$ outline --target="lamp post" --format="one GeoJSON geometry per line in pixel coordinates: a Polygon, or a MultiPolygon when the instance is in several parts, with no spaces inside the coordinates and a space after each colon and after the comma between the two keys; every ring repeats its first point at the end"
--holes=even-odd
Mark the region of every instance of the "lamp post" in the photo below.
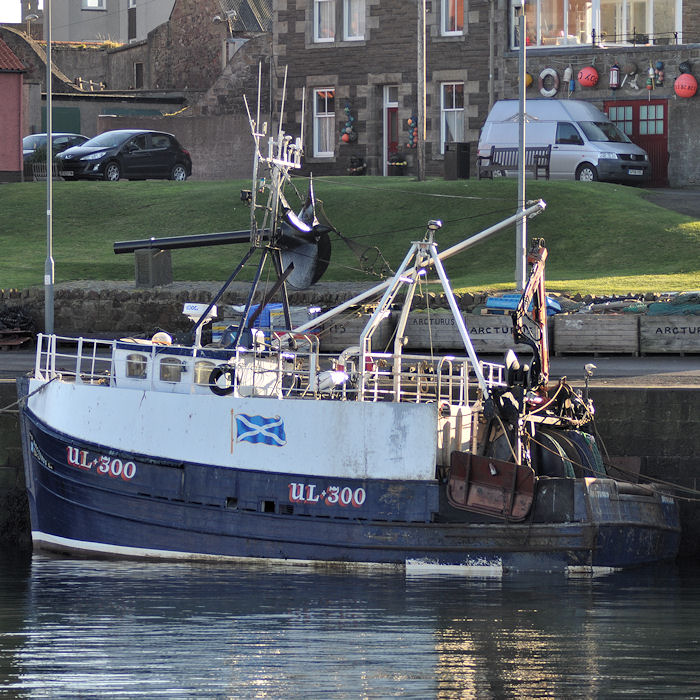
{"type": "Polygon", "coordinates": [[[427,135],[426,120],[426,26],[427,0],[418,0],[417,47],[417,92],[418,112],[417,117],[418,123],[417,158],[417,174],[419,182],[425,180],[425,140],[427,135]]]}
{"type": "MultiPolygon", "coordinates": [[[[525,209],[526,195],[525,170],[525,136],[526,100],[525,96],[526,84],[526,35],[525,0],[514,0],[514,6],[520,8],[519,19],[519,137],[518,201],[518,211],[522,213],[525,209]]],[[[516,222],[516,262],[515,279],[516,291],[524,291],[526,279],[527,233],[527,217],[524,216],[516,222]]]]}
{"type": "Polygon", "coordinates": [[[32,13],[28,14],[27,14],[25,18],[26,22],[26,29],[27,35],[31,37],[31,33],[30,26],[31,22],[39,19],[39,15],[32,13]]]}
{"type": "Polygon", "coordinates": [[[52,132],[52,66],[51,43],[51,0],[44,0],[44,22],[46,26],[46,128],[47,138],[46,161],[46,211],[47,233],[47,253],[44,270],[45,324],[45,333],[52,334],[54,323],[54,268],[52,230],[52,187],[53,183],[52,160],[53,153],[52,132]]]}

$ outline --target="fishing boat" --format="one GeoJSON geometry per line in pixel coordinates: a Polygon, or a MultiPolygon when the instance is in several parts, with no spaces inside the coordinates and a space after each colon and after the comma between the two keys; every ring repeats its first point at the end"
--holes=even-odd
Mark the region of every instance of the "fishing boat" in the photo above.
{"type": "Polygon", "coordinates": [[[186,343],[160,331],[149,338],[102,339],[39,334],[34,371],[18,381],[26,479],[34,549],[84,556],[178,559],[254,560],[277,564],[401,567],[409,572],[454,572],[485,575],[532,571],[592,574],[675,558],[681,533],[675,498],[652,485],[629,483],[609,477],[591,429],[593,409],[589,396],[562,380],[550,387],[544,240],[535,240],[529,254],[529,277],[513,318],[513,346],[529,348],[526,357],[509,350],[502,364],[478,359],[443,262],[522,218],[536,215],[546,207],[542,201],[443,251],[437,247],[441,223],[433,219],[389,279],[303,323],[292,323],[286,286],[308,287],[320,279],[330,259],[329,222],[319,220],[313,189],[295,214],[284,193],[292,172],[301,167],[302,143],[281,131],[270,137],[257,117],[249,116],[257,154],[252,189],[241,194],[251,207],[250,231],[115,243],[116,253],[142,248],[248,243],[248,253],[210,303],[183,305],[193,329],[186,343]],[[442,356],[405,352],[408,317],[420,283],[432,275],[442,288],[465,351],[442,356]],[[217,315],[217,302],[246,262],[260,258],[240,319],[216,342],[203,342],[203,330],[217,315]],[[336,354],[322,351],[319,330],[344,312],[374,299],[373,311],[354,343],[336,354]],[[273,298],[279,298],[285,323],[274,328],[262,320],[273,298]],[[271,289],[260,296],[258,286],[267,263],[277,275],[271,289]],[[379,344],[379,331],[392,318],[392,342],[379,344]]]}

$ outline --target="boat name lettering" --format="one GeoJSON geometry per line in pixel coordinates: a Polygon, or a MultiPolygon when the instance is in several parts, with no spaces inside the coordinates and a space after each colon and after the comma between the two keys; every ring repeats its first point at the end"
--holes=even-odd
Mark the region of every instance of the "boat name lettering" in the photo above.
{"type": "Polygon", "coordinates": [[[304,503],[309,504],[320,503],[328,506],[339,505],[343,507],[352,506],[357,508],[362,506],[366,499],[366,493],[364,489],[360,487],[353,489],[349,487],[342,487],[333,485],[319,491],[316,484],[306,484],[298,482],[293,482],[289,484],[289,500],[293,503],[304,503]]]}
{"type": "Polygon", "coordinates": [[[31,452],[35,459],[43,466],[49,469],[53,469],[53,467],[46,458],[32,437],[31,440],[31,452]]]}
{"type": "Polygon", "coordinates": [[[655,333],[659,334],[700,334],[700,326],[695,327],[689,326],[691,327],[668,327],[670,326],[662,327],[660,326],[656,328],[655,333]]]}
{"type": "Polygon", "coordinates": [[[66,446],[68,465],[88,471],[94,470],[99,474],[107,476],[111,478],[121,478],[127,481],[133,479],[136,473],[136,464],[132,461],[124,461],[120,459],[102,455],[91,456],[89,452],[72,446],[66,446]]]}

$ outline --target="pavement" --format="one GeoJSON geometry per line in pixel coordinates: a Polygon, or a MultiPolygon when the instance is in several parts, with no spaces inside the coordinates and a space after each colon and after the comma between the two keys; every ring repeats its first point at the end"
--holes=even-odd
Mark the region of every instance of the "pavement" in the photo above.
{"type": "Polygon", "coordinates": [[[644,196],[650,202],[657,205],[700,220],[700,187],[694,187],[684,188],[659,188],[649,189],[644,196]]]}

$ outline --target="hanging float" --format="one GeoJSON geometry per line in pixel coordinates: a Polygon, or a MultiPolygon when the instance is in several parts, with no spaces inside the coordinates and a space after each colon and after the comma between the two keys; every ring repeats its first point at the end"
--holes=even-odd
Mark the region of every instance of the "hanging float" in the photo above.
{"type": "Polygon", "coordinates": [[[674,86],[674,90],[677,96],[683,98],[688,98],[692,97],[696,94],[698,85],[697,81],[693,75],[689,73],[682,73],[675,81],[674,86]]]}
{"type": "Polygon", "coordinates": [[[539,74],[538,87],[540,92],[544,97],[549,98],[553,97],[559,90],[559,76],[555,69],[551,68],[546,68],[539,74]]]}
{"type": "Polygon", "coordinates": [[[580,70],[578,74],[578,80],[579,84],[583,87],[593,87],[597,84],[598,80],[598,73],[596,69],[592,66],[588,66],[580,70]]]}

